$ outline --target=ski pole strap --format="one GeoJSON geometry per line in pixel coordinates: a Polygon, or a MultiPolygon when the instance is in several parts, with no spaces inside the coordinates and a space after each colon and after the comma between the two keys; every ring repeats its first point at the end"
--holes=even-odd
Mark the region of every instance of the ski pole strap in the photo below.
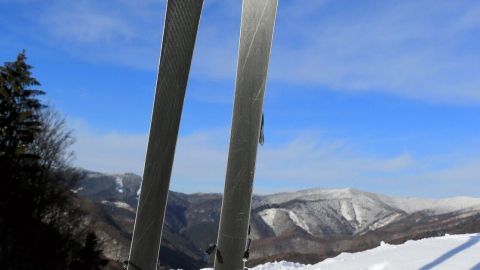
{"type": "Polygon", "coordinates": [[[210,244],[208,248],[205,251],[206,254],[210,255],[215,251],[217,246],[216,245],[215,243],[211,244],[210,244]]]}
{"type": "Polygon", "coordinates": [[[260,133],[259,140],[259,144],[262,145],[264,144],[264,115],[262,112],[261,124],[260,133]]]}
{"type": "MultiPolygon", "coordinates": [[[[249,251],[251,243],[251,238],[248,238],[247,242],[246,251],[244,252],[243,261],[246,262],[248,260],[249,256],[249,251]]],[[[247,235],[250,236],[251,231],[251,227],[249,224],[248,231],[247,235]]]]}
{"type": "Polygon", "coordinates": [[[243,261],[246,262],[249,258],[249,251],[252,239],[251,241],[251,238],[248,238],[246,251],[244,252],[243,261]]]}

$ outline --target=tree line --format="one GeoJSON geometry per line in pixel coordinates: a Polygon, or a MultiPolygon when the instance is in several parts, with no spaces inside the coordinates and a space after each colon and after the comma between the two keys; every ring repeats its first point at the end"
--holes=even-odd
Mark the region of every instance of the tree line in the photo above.
{"type": "Polygon", "coordinates": [[[75,142],[72,132],[66,128],[65,120],[60,114],[42,102],[41,97],[46,93],[39,89],[40,83],[32,76],[31,67],[26,61],[25,52],[21,52],[13,62],[7,62],[0,66],[0,269],[100,269],[108,262],[103,256],[96,236],[89,226],[85,213],[81,210],[79,199],[71,191],[79,177],[77,170],[71,166],[72,153],[68,148],[75,142]]]}

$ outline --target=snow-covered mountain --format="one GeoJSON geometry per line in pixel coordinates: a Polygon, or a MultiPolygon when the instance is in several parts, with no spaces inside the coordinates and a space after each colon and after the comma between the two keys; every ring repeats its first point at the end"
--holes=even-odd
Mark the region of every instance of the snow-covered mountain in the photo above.
{"type": "MultiPolygon", "coordinates": [[[[283,261],[268,263],[251,268],[251,270],[356,270],[360,269],[371,270],[408,270],[412,269],[423,270],[431,269],[458,270],[480,270],[480,234],[463,234],[461,235],[448,235],[440,237],[428,238],[415,241],[411,240],[399,245],[391,245],[383,243],[378,247],[370,250],[356,253],[343,253],[336,257],[327,259],[319,263],[312,265],[306,265],[299,263],[283,261]]],[[[211,270],[206,268],[202,270],[211,270]]]]}
{"type": "Polygon", "coordinates": [[[256,196],[252,208],[261,219],[272,231],[276,235],[281,235],[283,231],[295,226],[313,236],[346,235],[356,235],[375,230],[400,220],[416,212],[423,212],[433,216],[448,213],[463,212],[467,215],[471,213],[477,213],[480,209],[480,198],[459,197],[439,200],[393,197],[376,194],[349,188],[331,190],[319,189],[314,189],[288,193],[275,194],[264,196],[256,196]]]}
{"type": "MultiPolygon", "coordinates": [[[[448,233],[467,233],[480,232],[480,199],[463,197],[438,200],[392,197],[351,189],[328,190],[324,189],[313,189],[302,191],[259,196],[253,196],[251,223],[251,236],[253,240],[250,255],[249,266],[275,260],[288,260],[306,263],[316,263],[324,259],[333,257],[344,251],[354,252],[376,247],[383,241],[391,243],[401,243],[408,240],[441,235],[448,233]]],[[[173,268],[198,269],[207,264],[203,250],[210,244],[216,242],[217,231],[221,204],[221,194],[184,194],[170,191],[160,257],[160,261],[173,268]]],[[[113,175],[84,171],[82,178],[73,192],[90,202],[89,210],[98,233],[104,241],[107,257],[119,260],[126,259],[133,227],[141,178],[133,174],[121,174],[113,175]]]]}

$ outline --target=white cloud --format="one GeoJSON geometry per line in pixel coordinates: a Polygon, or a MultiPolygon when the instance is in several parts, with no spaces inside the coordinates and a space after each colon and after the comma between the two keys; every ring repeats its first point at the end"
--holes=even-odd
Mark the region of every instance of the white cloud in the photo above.
{"type": "Polygon", "coordinates": [[[431,196],[447,196],[451,194],[462,195],[466,195],[478,197],[480,189],[478,184],[480,180],[480,156],[473,156],[475,157],[464,158],[456,160],[447,167],[439,168],[435,170],[430,170],[411,177],[412,182],[424,189],[424,183],[432,183],[430,192],[431,196]]]}
{"type": "Polygon", "coordinates": [[[103,172],[117,173],[132,172],[140,174],[143,169],[147,143],[147,136],[144,134],[124,134],[114,131],[105,133],[96,131],[92,129],[83,121],[74,121],[74,130],[77,141],[73,148],[76,154],[75,165],[87,169],[103,172]]]}
{"type": "Polygon", "coordinates": [[[188,192],[212,191],[217,192],[223,191],[223,183],[226,171],[227,149],[229,133],[225,128],[216,130],[195,132],[189,135],[179,137],[179,139],[176,151],[174,165],[172,173],[172,189],[184,190],[188,192]]]}
{"type": "MultiPolygon", "coordinates": [[[[28,23],[32,30],[28,34],[29,39],[35,38],[38,43],[66,52],[84,61],[100,64],[111,64],[119,66],[148,70],[155,70],[157,66],[162,31],[165,6],[165,1],[142,0],[134,1],[119,0],[107,1],[80,0],[71,2],[53,0],[46,4],[38,1],[27,8],[22,9],[18,16],[23,18],[22,23],[28,23]]],[[[25,35],[25,27],[15,28],[21,35],[25,35]]]]}
{"type": "Polygon", "coordinates": [[[458,28],[463,30],[478,29],[480,28],[480,5],[476,5],[466,11],[459,21],[458,24],[458,28]]]}
{"type": "MultiPolygon", "coordinates": [[[[288,185],[298,181],[316,188],[326,182],[339,181],[347,182],[353,179],[366,179],[368,175],[373,173],[386,174],[393,174],[407,170],[415,166],[415,162],[409,154],[401,154],[390,157],[379,157],[363,155],[355,150],[355,146],[336,140],[328,140],[313,136],[299,136],[291,141],[281,145],[260,147],[257,165],[256,179],[264,184],[273,181],[280,181],[288,185]]],[[[227,128],[218,130],[200,131],[179,137],[174,164],[172,187],[189,191],[222,191],[225,174],[228,149],[228,140],[229,136],[227,128]]],[[[76,123],[76,132],[78,141],[74,148],[77,158],[75,164],[88,169],[114,173],[129,172],[142,173],[147,139],[146,134],[123,134],[116,132],[101,133],[93,131],[86,124],[76,123]]]]}
{"type": "MultiPolygon", "coordinates": [[[[478,6],[462,2],[422,0],[424,1],[404,1],[393,3],[382,2],[372,7],[366,2],[351,2],[342,4],[337,1],[309,1],[309,5],[301,1],[288,1],[280,3],[271,60],[270,79],[276,81],[295,85],[321,87],[334,91],[379,92],[431,102],[452,103],[480,103],[480,84],[478,43],[476,39],[478,27],[478,6]],[[333,6],[342,5],[340,9],[333,6]]],[[[198,61],[194,66],[199,74],[213,78],[232,78],[235,74],[234,65],[236,58],[238,31],[232,31],[223,24],[215,24],[209,21],[208,27],[211,38],[199,42],[198,61]],[[225,47],[217,46],[216,42],[223,43],[225,47]],[[216,59],[221,61],[208,61],[204,59],[216,59]]]]}
{"type": "Polygon", "coordinates": [[[382,175],[395,174],[410,170],[416,166],[415,162],[409,154],[401,153],[394,156],[379,156],[371,155],[360,152],[354,144],[344,142],[320,137],[298,137],[286,144],[275,147],[266,147],[259,152],[259,163],[257,167],[257,175],[259,179],[266,179],[269,181],[276,181],[280,180],[289,181],[301,181],[305,183],[317,183],[320,185],[339,181],[345,183],[355,180],[366,180],[374,175],[382,175]]]}
{"type": "MultiPolygon", "coordinates": [[[[453,103],[480,103],[480,56],[477,38],[480,24],[478,17],[480,5],[465,1],[438,1],[430,0],[390,2],[380,2],[373,6],[367,1],[346,2],[322,0],[312,1],[280,1],[272,53],[269,79],[279,82],[346,92],[378,92],[430,102],[453,103]]],[[[137,1],[117,0],[108,2],[88,0],[69,2],[55,0],[24,17],[32,19],[38,39],[88,61],[112,64],[156,71],[157,66],[165,5],[165,1],[141,0],[137,1]]],[[[241,6],[240,1],[205,1],[192,68],[192,76],[204,80],[233,80],[235,74],[241,6]]]]}
{"type": "Polygon", "coordinates": [[[276,34],[283,39],[277,40],[272,57],[272,78],[288,82],[323,86],[334,90],[347,91],[371,91],[384,92],[400,96],[425,100],[431,102],[480,102],[480,82],[478,71],[478,54],[469,52],[468,46],[475,46],[475,33],[457,29],[452,27],[464,19],[465,14],[471,12],[470,7],[435,1],[403,1],[393,5],[380,5],[373,10],[356,9],[356,14],[345,12],[316,23],[309,20],[302,20],[292,23],[287,30],[278,29],[276,34]],[[292,28],[302,29],[289,40],[287,36],[292,34],[292,28]],[[291,45],[302,40],[296,47],[291,45]]]}
{"type": "Polygon", "coordinates": [[[46,28],[50,30],[49,33],[56,38],[72,44],[76,47],[82,44],[107,43],[120,42],[124,43],[134,36],[134,28],[125,20],[106,11],[101,10],[84,1],[76,1],[66,4],[62,3],[55,5],[48,11],[48,15],[44,16],[42,21],[46,28]]]}
{"type": "MultiPolygon", "coordinates": [[[[480,156],[478,152],[461,151],[445,153],[440,156],[420,156],[405,152],[394,153],[389,155],[369,153],[359,147],[359,143],[326,137],[310,132],[300,132],[286,143],[271,145],[267,144],[259,148],[255,179],[255,193],[264,193],[322,187],[335,188],[353,187],[375,192],[384,192],[401,195],[434,197],[460,195],[476,195],[480,190],[476,184],[480,179],[480,156]]],[[[228,150],[229,133],[227,128],[198,131],[179,137],[175,157],[171,185],[172,190],[184,192],[223,192],[228,150]]],[[[77,142],[73,148],[77,157],[74,165],[88,169],[111,173],[133,172],[142,175],[147,141],[147,134],[128,134],[116,132],[102,132],[94,131],[81,121],[76,121],[74,126],[77,142]]],[[[479,147],[465,146],[474,149],[479,147]]]]}

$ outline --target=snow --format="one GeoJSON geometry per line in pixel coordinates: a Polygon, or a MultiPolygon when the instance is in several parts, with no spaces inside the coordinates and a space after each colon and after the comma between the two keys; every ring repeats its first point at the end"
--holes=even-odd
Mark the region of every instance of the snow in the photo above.
{"type": "Polygon", "coordinates": [[[281,222],[291,223],[303,229],[309,234],[320,236],[324,233],[320,228],[327,228],[338,233],[362,234],[386,226],[404,218],[410,214],[420,211],[433,215],[452,213],[459,217],[463,215],[467,217],[480,212],[480,198],[459,197],[443,199],[429,199],[407,198],[380,195],[349,188],[344,189],[312,189],[295,192],[258,196],[253,202],[252,208],[262,208],[259,213],[262,220],[278,235],[287,229],[286,225],[281,222]]]}
{"type": "Polygon", "coordinates": [[[336,257],[327,259],[315,265],[305,265],[298,263],[282,261],[263,264],[249,269],[254,270],[321,270],[405,270],[413,269],[424,270],[430,269],[443,270],[460,270],[465,269],[476,270],[480,270],[480,233],[475,234],[449,235],[412,241],[408,241],[400,245],[393,245],[382,243],[379,247],[366,251],[355,253],[342,253],[336,257]]]}
{"type": "Polygon", "coordinates": [[[118,202],[114,202],[114,205],[118,208],[122,208],[130,211],[131,212],[135,212],[135,209],[128,204],[124,202],[116,201],[118,202]]]}
{"type": "Polygon", "coordinates": [[[271,209],[262,210],[259,214],[265,223],[274,231],[276,235],[280,235],[284,230],[288,228],[288,222],[292,222],[295,225],[301,228],[310,234],[312,234],[308,226],[304,220],[299,218],[294,212],[286,209],[269,208],[271,209]]]}
{"type": "Polygon", "coordinates": [[[476,209],[480,208],[480,201],[478,198],[462,197],[458,197],[442,199],[429,199],[407,198],[392,197],[380,195],[377,196],[384,202],[396,208],[401,209],[407,213],[413,213],[419,211],[432,211],[437,214],[442,214],[444,213],[462,210],[469,208],[476,209]]]}
{"type": "Polygon", "coordinates": [[[310,234],[312,234],[312,233],[309,228],[305,221],[298,218],[298,217],[294,212],[290,211],[288,211],[288,215],[291,220],[292,220],[294,224],[303,229],[310,234]]]}
{"type": "MultiPolygon", "coordinates": [[[[462,197],[458,197],[442,199],[430,199],[406,198],[391,196],[379,195],[350,188],[343,189],[312,189],[295,192],[280,193],[271,195],[259,196],[260,200],[254,206],[258,206],[272,204],[282,204],[294,200],[307,201],[330,200],[345,200],[340,207],[342,214],[346,214],[345,218],[349,220],[348,216],[352,217],[351,212],[347,214],[349,206],[344,202],[354,200],[354,206],[360,205],[381,203],[400,210],[410,213],[421,211],[431,210],[439,214],[449,212],[461,210],[468,208],[480,209],[480,198],[462,197]]],[[[356,211],[357,220],[362,215],[356,211]]]]}
{"type": "Polygon", "coordinates": [[[362,217],[366,215],[362,210],[361,205],[355,204],[352,205],[353,213],[355,213],[355,218],[359,225],[364,223],[364,221],[362,217]]]}
{"type": "Polygon", "coordinates": [[[294,225],[293,221],[291,219],[288,214],[288,210],[283,209],[271,208],[272,209],[267,209],[259,213],[261,217],[264,221],[272,230],[275,234],[276,236],[280,235],[294,225]]]}
{"type": "Polygon", "coordinates": [[[71,189],[70,191],[76,194],[77,193],[80,191],[84,190],[84,187],[80,187],[76,189],[71,189]]]}
{"type": "Polygon", "coordinates": [[[118,201],[113,202],[105,200],[101,200],[103,201],[101,203],[106,205],[113,206],[127,210],[131,212],[135,212],[135,209],[131,206],[128,204],[124,202],[118,201]]]}
{"type": "Polygon", "coordinates": [[[354,209],[355,208],[350,207],[349,202],[345,200],[341,200],[340,203],[340,213],[347,219],[345,220],[351,221],[355,220],[356,215],[354,209]]]}
{"type": "Polygon", "coordinates": [[[382,219],[374,223],[369,226],[369,230],[375,230],[387,225],[391,223],[400,217],[401,217],[401,214],[397,213],[395,213],[382,219]]]}
{"type": "Polygon", "coordinates": [[[261,217],[267,225],[268,225],[272,228],[274,228],[274,221],[275,215],[277,211],[278,210],[274,208],[272,209],[267,209],[259,213],[261,217]]]}
{"type": "Polygon", "coordinates": [[[115,179],[116,187],[117,192],[122,193],[124,192],[123,187],[124,187],[123,183],[123,179],[122,178],[117,176],[115,179]]]}

